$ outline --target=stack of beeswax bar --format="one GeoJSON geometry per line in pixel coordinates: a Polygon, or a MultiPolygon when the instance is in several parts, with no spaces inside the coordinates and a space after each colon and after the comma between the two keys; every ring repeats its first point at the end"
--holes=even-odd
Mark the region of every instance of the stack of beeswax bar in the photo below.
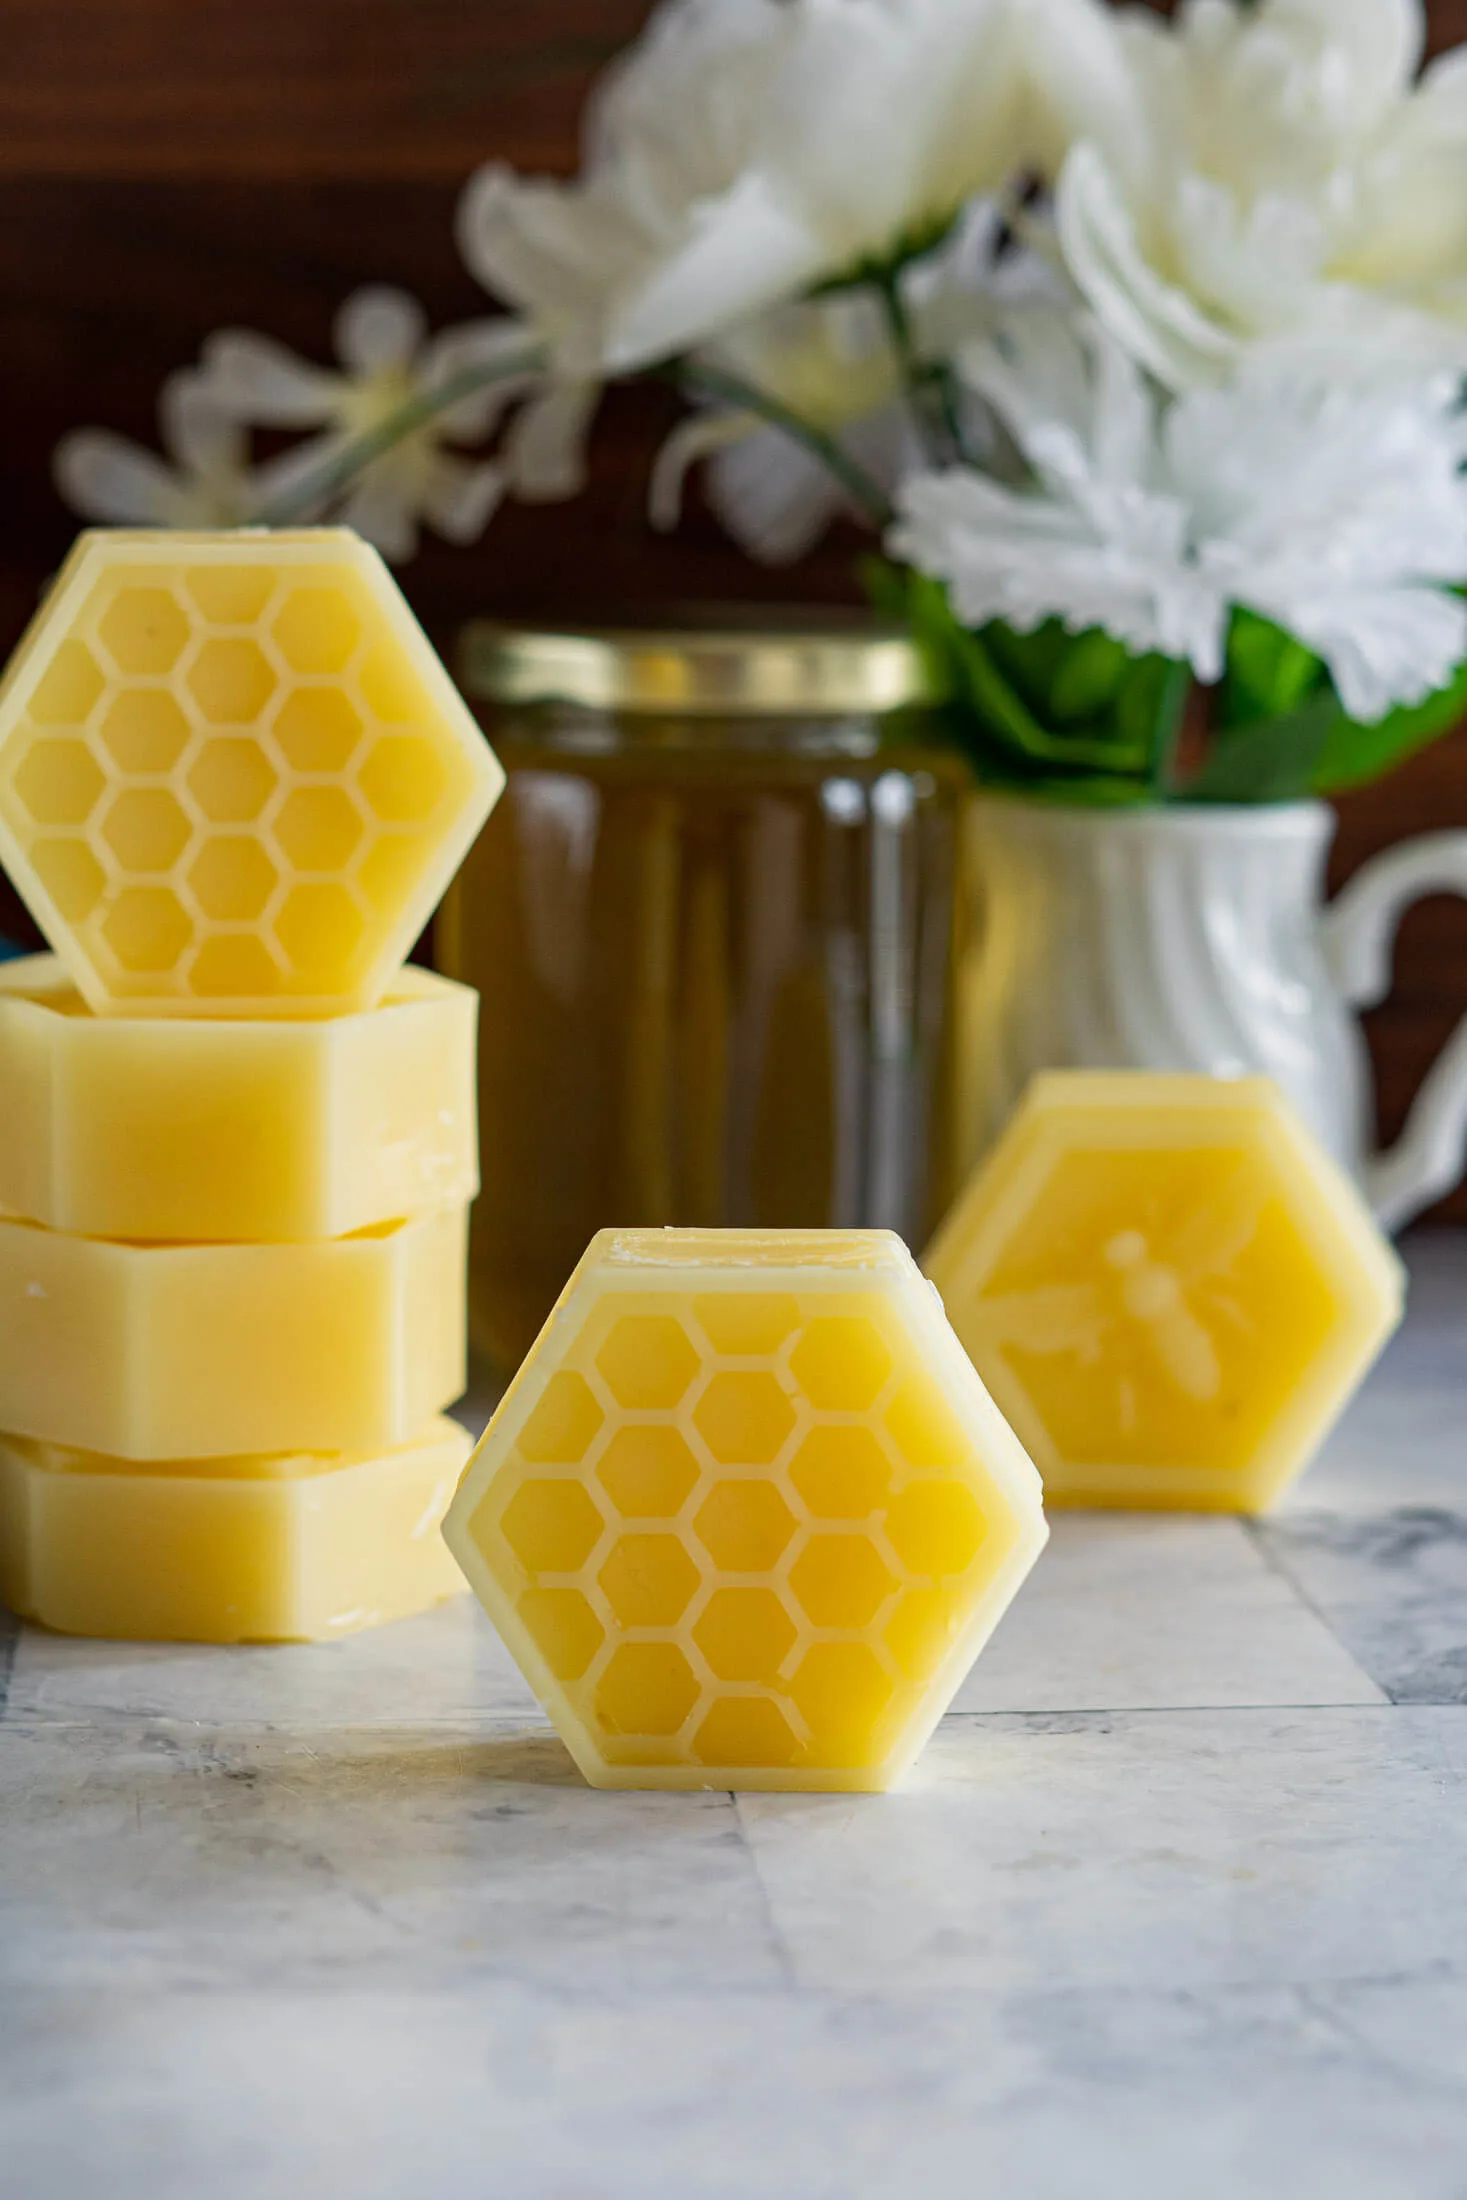
{"type": "Polygon", "coordinates": [[[463,1586],[438,1530],[469,1445],[444,1412],[465,1384],[465,1216],[477,1187],[474,1076],[476,996],[403,960],[503,784],[498,765],[379,559],[350,532],[90,535],[78,543],[0,685],[0,856],[56,951],[0,970],[0,1594],[20,1613],[69,1632],[224,1641],[330,1637],[423,1607],[463,1586]]]}

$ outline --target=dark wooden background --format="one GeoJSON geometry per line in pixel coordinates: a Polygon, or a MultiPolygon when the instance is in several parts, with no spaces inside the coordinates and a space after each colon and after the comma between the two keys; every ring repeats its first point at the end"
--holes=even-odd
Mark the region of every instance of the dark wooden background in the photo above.
{"type": "MultiPolygon", "coordinates": [[[[192,360],[208,332],[231,322],[270,331],[307,354],[325,358],[335,304],[362,281],[393,280],[417,292],[438,324],[484,311],[485,300],[459,264],[452,240],[452,209],[465,176],[486,157],[559,172],[574,166],[577,114],[588,79],[646,19],[649,0],[0,0],[0,651],[10,648],[74,527],[50,485],[49,453],[66,428],[100,422],[152,441],[155,390],[169,369],[192,360]]],[[[403,577],[430,630],[445,640],[465,614],[491,608],[516,615],[648,613],[672,600],[847,597],[851,541],[834,540],[803,568],[776,577],[751,569],[696,510],[673,540],[651,537],[642,514],[647,461],[670,414],[665,398],[641,393],[614,398],[602,423],[594,488],[575,510],[509,510],[472,551],[433,546],[403,577]]],[[[1467,1006],[1467,905],[1433,900],[1412,914],[1403,932],[1397,993],[1371,1020],[1385,1132],[1397,1128],[1420,1075],[1467,1006]]],[[[1344,807],[1337,866],[1343,877],[1369,852],[1413,830],[1467,823],[1467,730],[1344,807]]],[[[1431,0],[1433,46],[1467,39],[1467,0],[1431,0]]],[[[0,882],[0,928],[24,937],[22,918],[0,882]]],[[[1467,1222],[1467,1192],[1448,1211],[1467,1222]]]]}

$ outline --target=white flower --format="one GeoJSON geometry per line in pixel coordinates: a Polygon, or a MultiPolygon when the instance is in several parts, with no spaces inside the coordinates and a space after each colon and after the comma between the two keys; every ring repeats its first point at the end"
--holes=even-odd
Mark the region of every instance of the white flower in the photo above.
{"type": "MultiPolygon", "coordinates": [[[[922,464],[922,444],[886,318],[874,294],[865,289],[781,305],[695,352],[691,366],[731,376],[838,445],[876,490],[890,497],[900,480],[922,464]]],[[[870,518],[815,451],[754,413],[717,404],[685,421],[665,443],[652,479],[653,524],[670,528],[678,518],[684,477],[691,465],[707,461],[707,501],[735,541],[758,561],[775,566],[803,557],[837,517],[870,518]]],[[[1005,249],[1004,224],[993,201],[976,201],[963,213],[944,247],[902,271],[899,280],[915,356],[922,365],[945,360],[960,343],[991,329],[1019,299],[1063,295],[1046,264],[1032,252],[1005,249]]],[[[986,414],[975,406],[964,408],[965,439],[977,446],[985,437],[986,414]]]]}
{"type": "MultiPolygon", "coordinates": [[[[879,307],[870,296],[850,296],[782,305],[697,354],[697,363],[716,374],[728,373],[839,446],[878,489],[889,494],[902,474],[920,463],[921,454],[901,392],[900,372],[879,307]]],[[[803,557],[838,516],[862,516],[838,478],[813,450],[748,410],[716,405],[684,421],[663,445],[651,482],[652,523],[665,529],[677,524],[684,476],[691,466],[706,459],[708,501],[732,538],[758,561],[775,566],[803,557]]]]}
{"type": "Polygon", "coordinates": [[[209,338],[203,352],[203,383],[222,414],[255,426],[324,431],[290,453],[295,479],[327,476],[334,461],[356,441],[385,426],[404,405],[445,391],[468,371],[499,371],[500,378],[447,404],[363,467],[342,495],[338,516],[395,560],[412,557],[421,518],[453,542],[468,543],[482,532],[507,486],[506,465],[444,449],[445,443],[480,441],[493,429],[507,404],[529,388],[532,341],[517,322],[496,319],[473,322],[429,338],[422,309],[400,290],[374,286],[354,293],[340,309],[333,334],[341,370],[309,365],[272,339],[249,331],[225,330],[209,338]]]}
{"type": "MultiPolygon", "coordinates": [[[[1173,25],[1135,9],[1114,20],[1102,96],[1085,101],[1062,49],[1032,40],[1027,57],[1038,81],[1056,77],[1053,102],[1079,137],[1057,184],[1057,226],[1070,269],[1097,312],[1140,361],[1176,388],[1224,379],[1253,346],[1285,346],[1296,364],[1330,374],[1400,376],[1467,364],[1467,52],[1446,56],[1415,82],[1425,36],[1420,0],[1187,0],[1173,25]]],[[[1039,22],[1051,0],[1031,0],[1039,22]]]]}
{"type": "Polygon", "coordinates": [[[53,461],[56,483],[62,496],[81,516],[109,523],[196,529],[228,528],[250,523],[264,498],[282,484],[287,475],[279,462],[256,471],[251,469],[248,436],[238,422],[221,407],[197,371],[185,370],[168,377],[159,394],[159,426],[166,459],[106,429],[86,428],[70,432],[57,447],[53,461]]]}
{"type": "Polygon", "coordinates": [[[1021,156],[1026,106],[1008,0],[669,0],[600,87],[589,116],[584,172],[577,182],[523,181],[496,167],[473,179],[460,212],[460,241],[473,272],[529,319],[551,347],[558,375],[572,385],[639,368],[698,346],[748,318],[941,231],[971,195],[1005,180],[1021,156]]]}
{"type": "Polygon", "coordinates": [[[1452,383],[1325,388],[1259,362],[1225,389],[1196,391],[1168,404],[1110,338],[1049,308],[1014,317],[1002,342],[973,348],[962,365],[1009,429],[1036,477],[1032,491],[1008,489],[970,470],[915,477],[902,489],[891,551],[947,583],[956,612],[973,626],[1000,618],[1027,632],[1054,616],[1073,632],[1102,626],[1134,651],[1186,659],[1204,683],[1220,679],[1231,609],[1246,606],[1286,628],[1326,662],[1346,711],[1368,722],[1443,687],[1467,653],[1467,605],[1445,589],[1467,576],[1467,485],[1461,472],[1465,437],[1452,383]]]}

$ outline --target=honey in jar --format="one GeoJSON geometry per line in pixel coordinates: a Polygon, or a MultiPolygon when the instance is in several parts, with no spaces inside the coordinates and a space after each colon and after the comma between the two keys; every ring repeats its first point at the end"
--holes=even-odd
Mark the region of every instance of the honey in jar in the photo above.
{"type": "Polygon", "coordinates": [[[963,760],[944,742],[921,659],[904,638],[832,626],[795,630],[561,634],[477,626],[466,635],[461,675],[509,775],[507,791],[448,898],[436,933],[439,967],[481,992],[479,1080],[483,1190],[472,1222],[471,1295],[475,1343],[502,1375],[518,1365],[589,1239],[601,1226],[890,1227],[920,1245],[955,1190],[965,1145],[954,1088],[956,875],[970,781],[963,760]]]}

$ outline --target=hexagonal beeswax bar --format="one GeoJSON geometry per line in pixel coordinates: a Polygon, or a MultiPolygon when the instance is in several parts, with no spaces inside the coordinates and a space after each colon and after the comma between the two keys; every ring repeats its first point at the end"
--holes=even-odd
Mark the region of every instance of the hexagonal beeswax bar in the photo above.
{"type": "Polygon", "coordinates": [[[1036,1078],[1016,1116],[947,1219],[924,1262],[977,1369],[1041,1468],[1047,1503],[1256,1512],[1268,1508],[1303,1469],[1401,1315],[1404,1273],[1358,1193],[1269,1081],[1115,1073],[1056,1073],[1036,1078]]]}
{"type": "Polygon", "coordinates": [[[139,1465],[0,1436],[0,1597],[15,1613],[63,1632],[126,1639],[226,1642],[330,1639],[424,1609],[464,1586],[438,1531],[471,1441],[454,1422],[438,1419],[416,1433],[412,1442],[378,1457],[283,1456],[139,1465]]]}
{"type": "Polygon", "coordinates": [[[61,1446],[131,1460],[169,1460],[309,1451],[379,1453],[405,1443],[465,1389],[465,1208],[452,1206],[340,1239],[291,1245],[140,1246],[90,1239],[0,1219],[0,1430],[61,1446]]]}
{"type": "Polygon", "coordinates": [[[404,969],[379,1007],[353,1015],[313,1021],[97,1018],[87,1009],[56,957],[38,956],[0,965],[0,1211],[84,1236],[160,1240],[284,1242],[337,1237],[438,1205],[468,1202],[477,1190],[474,1060],[477,995],[417,968],[404,969]]]}
{"type": "Polygon", "coordinates": [[[597,1787],[883,1789],[912,1762],[1042,1547],[1046,1536],[1037,1475],[983,1389],[904,1246],[885,1232],[606,1231],[594,1240],[477,1450],[444,1526],[447,1540],[588,1780],[597,1787]]]}
{"type": "Polygon", "coordinates": [[[95,1013],[307,1017],[371,1007],[384,993],[504,784],[498,763],[377,554],[347,529],[202,534],[102,531],[81,536],[0,682],[0,860],[95,1013]]]}

